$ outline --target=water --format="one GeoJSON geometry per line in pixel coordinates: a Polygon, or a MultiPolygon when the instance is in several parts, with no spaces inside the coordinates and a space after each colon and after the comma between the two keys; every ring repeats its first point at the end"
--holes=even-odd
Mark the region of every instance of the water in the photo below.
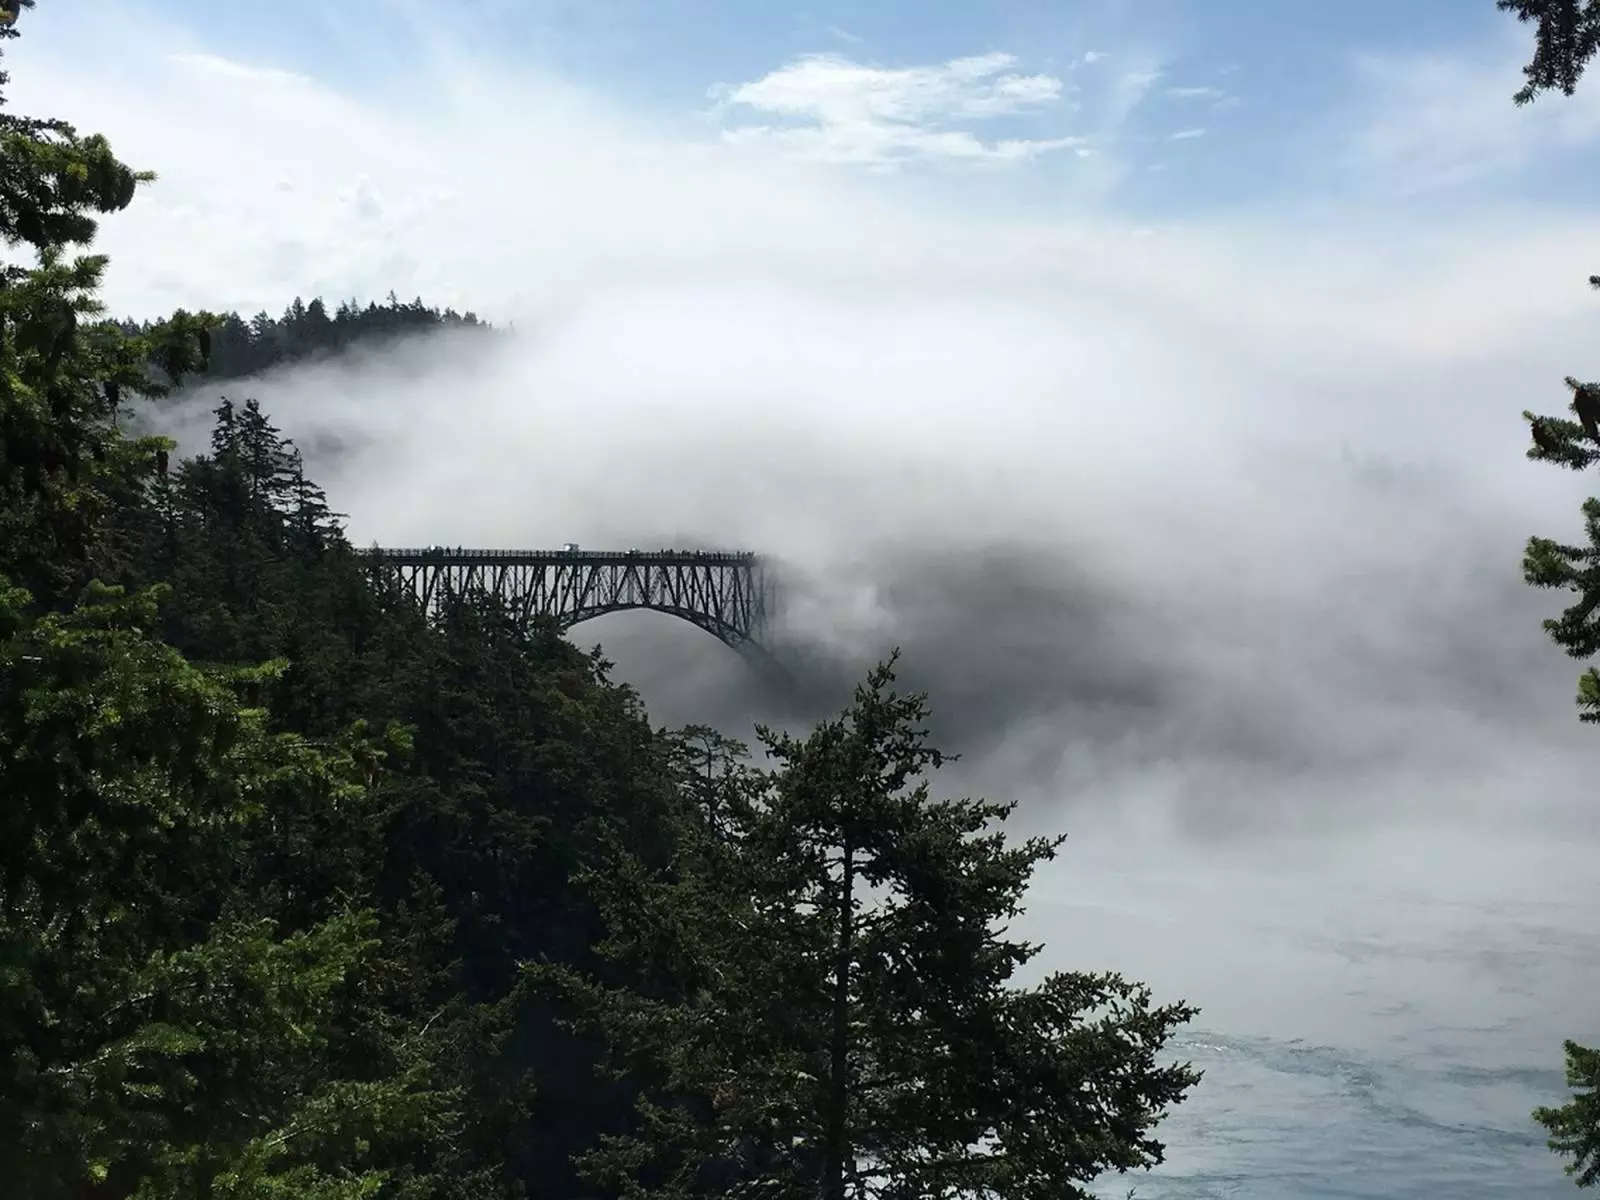
{"type": "MultiPolygon", "coordinates": [[[[1012,834],[1070,832],[1057,861],[1041,869],[1015,933],[1047,947],[1035,964],[1045,969],[1115,970],[1150,984],[1158,1001],[1189,1000],[1203,1010],[1172,1048],[1206,1075],[1161,1129],[1169,1161],[1155,1172],[1105,1178],[1095,1194],[1120,1200],[1132,1189],[1139,1200],[1485,1200],[1581,1197],[1530,1116],[1534,1107],[1565,1102],[1561,1044],[1565,1037],[1600,1045],[1600,859],[1593,835],[1562,828],[1538,803],[1552,788],[1516,785],[1497,790],[1477,811],[1454,789],[1412,806],[1410,830],[1382,803],[1362,803],[1341,833],[1215,834],[1209,839],[1171,837],[1141,815],[1139,799],[1073,806],[1030,795],[1013,820],[1012,834]]],[[[737,688],[696,678],[693,642],[677,662],[663,656],[656,638],[648,655],[617,653],[621,677],[644,681],[651,712],[668,724],[704,718],[704,697],[737,688]],[[666,681],[696,679],[677,694],[666,681]]],[[[1008,795],[1006,771],[991,763],[964,779],[939,778],[940,792],[1008,795]]],[[[1281,814],[1280,828],[1311,823],[1317,807],[1285,796],[1257,807],[1281,814]]]]}
{"type": "Polygon", "coordinates": [[[1163,1127],[1169,1161],[1155,1172],[1103,1179],[1096,1195],[1140,1200],[1485,1199],[1580,1196],[1529,1114],[1535,1107],[1565,1100],[1560,1039],[1599,1040],[1600,903],[1587,846],[1429,839],[1286,861],[1255,851],[1214,857],[1173,851],[1108,868],[1095,848],[1058,863],[1039,887],[1027,933],[1050,944],[1046,965],[1117,969],[1152,983],[1158,1000],[1184,996],[1205,1010],[1173,1048],[1206,1076],[1163,1127]]]}
{"type": "Polygon", "coordinates": [[[1182,1039],[1177,1052],[1207,1072],[1202,1086],[1166,1127],[1170,1161],[1155,1174],[1108,1181],[1098,1192],[1105,1197],[1123,1197],[1131,1187],[1138,1200],[1293,1200],[1319,1198],[1570,1197],[1580,1195],[1562,1173],[1527,1114],[1561,1088],[1560,1070],[1476,1065],[1471,1041],[1441,1032],[1436,1045],[1408,1056],[1390,1056],[1296,1040],[1231,1037],[1201,1033],[1182,1039]]]}

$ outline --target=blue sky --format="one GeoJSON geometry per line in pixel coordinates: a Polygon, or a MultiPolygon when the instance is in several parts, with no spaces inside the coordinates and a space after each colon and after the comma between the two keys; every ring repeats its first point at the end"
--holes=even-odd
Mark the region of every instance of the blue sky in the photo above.
{"type": "MultiPolygon", "coordinates": [[[[1285,256],[1298,255],[1322,305],[1341,287],[1356,321],[1388,308],[1389,272],[1419,283],[1456,274],[1497,292],[1510,272],[1532,284],[1521,321],[1547,320],[1540,289],[1557,285],[1576,310],[1592,305],[1573,240],[1589,238],[1600,134],[1600,88],[1513,107],[1532,33],[1483,0],[1269,4],[1239,0],[1097,0],[1093,3],[913,4],[908,0],[804,9],[704,0],[465,0],[433,7],[409,0],[221,6],[196,0],[41,0],[8,58],[18,110],[61,114],[108,135],[127,158],[162,175],[134,211],[106,225],[114,291],[129,304],[277,305],[297,291],[384,295],[390,288],[479,307],[522,304],[535,281],[634,271],[715,270],[757,258],[923,261],[962,246],[1024,268],[1068,243],[1146,258],[1151,228],[1173,235],[1154,271],[1162,293],[1217,284],[1173,281],[1175,271],[1268,274],[1237,293],[1278,320],[1285,256]]],[[[1476,331],[1493,323],[1458,291],[1458,310],[1476,331]]]]}
{"type": "MultiPolygon", "coordinates": [[[[1528,32],[1485,0],[1347,0],[1337,4],[1251,0],[1096,0],[1090,4],[1025,0],[993,5],[902,0],[795,8],[728,0],[470,0],[430,6],[397,0],[221,6],[201,0],[164,0],[141,8],[183,23],[219,55],[303,71],[339,88],[407,90],[407,70],[423,45],[445,41],[502,70],[535,70],[562,78],[655,125],[702,137],[748,126],[790,128],[808,123],[804,114],[762,112],[737,103],[712,111],[711,89],[751,84],[813,56],[830,56],[864,70],[905,73],[993,53],[1011,57],[996,74],[1059,80],[1060,96],[970,124],[980,140],[1088,138],[1089,152],[1063,148],[1037,153],[999,182],[989,173],[956,175],[946,185],[1001,205],[1071,204],[1089,190],[1129,211],[1167,217],[1206,209],[1316,200],[1359,201],[1372,194],[1432,191],[1437,183],[1342,174],[1333,159],[1352,122],[1376,120],[1378,105],[1396,106],[1397,79],[1416,63],[1457,64],[1477,104],[1502,107],[1496,121],[1512,126],[1509,105],[1528,32]],[[1126,83],[1142,75],[1150,80],[1132,101],[1126,83]]],[[[1564,145],[1519,157],[1514,177],[1474,170],[1450,181],[1451,190],[1476,197],[1536,195],[1546,204],[1583,203],[1597,181],[1583,148],[1564,145]]],[[[1451,98],[1431,95],[1424,102],[1448,111],[1451,98]]],[[[1414,134],[1430,144],[1451,138],[1414,134]]],[[[1418,158],[1402,146],[1393,157],[1418,158]]]]}

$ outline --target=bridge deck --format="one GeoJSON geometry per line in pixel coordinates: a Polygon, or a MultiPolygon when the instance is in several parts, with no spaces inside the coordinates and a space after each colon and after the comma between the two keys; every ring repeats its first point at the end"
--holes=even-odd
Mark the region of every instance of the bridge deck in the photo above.
{"type": "Polygon", "coordinates": [[[763,642],[776,597],[762,557],[750,551],[670,549],[655,550],[533,550],[444,547],[383,548],[372,546],[356,551],[380,575],[386,575],[428,612],[436,612],[452,597],[481,591],[495,594],[510,613],[521,619],[553,619],[563,630],[605,614],[634,609],[652,609],[692,623],[738,651],[761,670],[784,673],[763,642]]]}
{"type": "Polygon", "coordinates": [[[522,550],[439,547],[417,548],[389,548],[368,547],[355,549],[358,555],[376,558],[394,566],[480,565],[491,566],[581,564],[590,565],[623,565],[643,563],[707,567],[753,565],[759,557],[753,552],[712,550],[666,550],[650,551],[628,550],[522,550]]]}

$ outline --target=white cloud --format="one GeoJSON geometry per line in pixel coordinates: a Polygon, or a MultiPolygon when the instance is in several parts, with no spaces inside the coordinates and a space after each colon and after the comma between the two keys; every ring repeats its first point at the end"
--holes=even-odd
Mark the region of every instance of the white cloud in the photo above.
{"type": "Polygon", "coordinates": [[[1169,140],[1192,140],[1205,136],[1207,129],[1200,127],[1195,127],[1176,131],[1168,135],[1169,140]]]}
{"type": "Polygon", "coordinates": [[[1225,98],[1227,94],[1221,89],[1209,86],[1173,86],[1164,89],[1164,94],[1175,99],[1192,99],[1199,100],[1204,99],[1219,100],[1225,98]]]}
{"type": "Polygon", "coordinates": [[[733,145],[773,147],[823,161],[884,166],[911,160],[948,160],[970,162],[1016,162],[1053,150],[1081,145],[1082,137],[982,139],[967,126],[988,120],[1032,114],[1062,104],[1064,85],[1056,76],[1016,72],[1017,58],[1003,52],[954,59],[938,66],[888,68],[865,65],[838,54],[806,56],[755,81],[712,89],[720,112],[726,115],[743,110],[784,123],[734,125],[725,135],[733,145]]]}

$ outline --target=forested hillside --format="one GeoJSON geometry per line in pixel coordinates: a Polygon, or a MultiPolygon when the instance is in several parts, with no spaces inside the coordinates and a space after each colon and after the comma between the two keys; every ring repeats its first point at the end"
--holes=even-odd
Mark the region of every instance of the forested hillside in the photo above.
{"type": "MultiPolygon", "coordinates": [[[[192,381],[240,379],[255,376],[274,368],[290,366],[336,355],[357,347],[372,348],[405,336],[458,328],[490,333],[493,328],[472,313],[431,307],[418,298],[406,304],[391,292],[382,305],[371,301],[363,307],[353,300],[340,302],[331,314],[320,296],[307,303],[297,296],[278,319],[263,311],[247,319],[236,312],[220,314],[211,330],[211,348],[206,362],[196,367],[192,381]]],[[[132,337],[146,336],[156,327],[154,323],[128,320],[122,323],[123,331],[132,337]]]]}
{"type": "Polygon", "coordinates": [[[1010,979],[1037,949],[1005,938],[1031,871],[1057,843],[1002,838],[1006,806],[932,799],[922,700],[896,694],[888,667],[866,680],[841,717],[798,739],[769,736],[767,766],[710,730],[656,731],[631,690],[549,628],[520,626],[488,596],[462,596],[433,620],[361,566],[297,452],[254,402],[218,402],[209,454],[178,462],[171,442],[121,433],[123,406],[182,382],[251,374],[369,338],[476,320],[415,305],[292,308],[281,322],[185,312],[136,326],[106,318],[95,299],[106,260],[86,253],[98,217],[128,207],[144,181],[95,136],[0,112],[0,229],[11,252],[0,285],[0,1169],[7,1194],[37,1200],[710,1196],[1071,1196],[1099,1173],[1159,1161],[1155,1124],[1195,1081],[1162,1051],[1190,1012],[1113,975],[1059,974],[1026,989],[1010,979]]]}

